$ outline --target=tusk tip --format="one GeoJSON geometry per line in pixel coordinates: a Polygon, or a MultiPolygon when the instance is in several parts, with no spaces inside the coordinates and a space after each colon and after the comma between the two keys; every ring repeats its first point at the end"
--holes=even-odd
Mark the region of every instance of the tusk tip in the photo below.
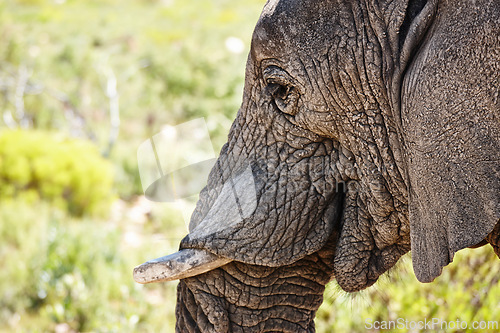
{"type": "Polygon", "coordinates": [[[231,262],[231,259],[222,258],[204,250],[196,249],[184,249],[173,254],[148,261],[134,268],[133,273],[133,278],[135,282],[142,284],[170,281],[187,278],[204,273],[217,268],[231,262]]]}
{"type": "Polygon", "coordinates": [[[142,284],[146,284],[154,282],[161,282],[160,277],[156,276],[153,276],[151,270],[152,272],[151,266],[148,261],[134,268],[133,273],[133,278],[135,282],[142,284]]]}

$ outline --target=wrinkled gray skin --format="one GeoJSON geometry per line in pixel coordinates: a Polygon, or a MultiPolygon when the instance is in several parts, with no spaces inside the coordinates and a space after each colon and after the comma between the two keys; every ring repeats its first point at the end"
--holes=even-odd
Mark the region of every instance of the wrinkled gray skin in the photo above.
{"type": "Polygon", "coordinates": [[[243,102],[217,164],[210,176],[191,221],[191,231],[201,224],[220,193],[223,184],[249,165],[252,169],[257,197],[255,212],[241,221],[227,221],[226,216],[210,217],[214,232],[205,226],[204,232],[192,232],[181,243],[181,248],[203,249],[234,262],[203,274],[181,280],[178,289],[177,332],[314,332],[314,314],[321,303],[325,284],[333,278],[348,292],[358,291],[371,285],[411,249],[415,273],[421,282],[431,282],[459,249],[490,242],[499,255],[500,179],[500,3],[496,0],[415,0],[411,1],[365,0],[279,0],[267,2],[254,33],[247,67],[243,102]],[[338,182],[345,182],[345,191],[339,191],[338,182]]]}

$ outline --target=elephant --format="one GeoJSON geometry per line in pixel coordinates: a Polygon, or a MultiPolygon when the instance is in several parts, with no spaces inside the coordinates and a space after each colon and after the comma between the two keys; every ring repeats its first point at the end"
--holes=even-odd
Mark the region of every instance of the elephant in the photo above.
{"type": "Polygon", "coordinates": [[[322,302],[325,285],[334,278],[345,292],[359,291],[372,285],[405,254],[411,250],[414,273],[420,282],[432,282],[452,260],[456,252],[465,248],[490,244],[500,258],[500,3],[493,0],[267,0],[254,31],[246,67],[243,101],[191,218],[188,235],[181,241],[179,252],[147,262],[133,270],[136,281],[145,283],[179,279],[176,313],[178,332],[314,332],[314,315],[322,302]]]}

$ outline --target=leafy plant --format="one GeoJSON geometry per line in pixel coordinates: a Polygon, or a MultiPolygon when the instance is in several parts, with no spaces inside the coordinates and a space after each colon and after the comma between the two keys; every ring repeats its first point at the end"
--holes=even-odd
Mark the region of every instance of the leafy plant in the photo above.
{"type": "Polygon", "coordinates": [[[112,165],[100,156],[95,146],[86,141],[66,138],[64,136],[42,131],[31,131],[16,130],[0,132],[0,198],[10,198],[14,196],[23,196],[35,201],[38,197],[51,202],[56,206],[76,215],[104,213],[109,206],[113,197],[112,192],[113,178],[112,165]]]}

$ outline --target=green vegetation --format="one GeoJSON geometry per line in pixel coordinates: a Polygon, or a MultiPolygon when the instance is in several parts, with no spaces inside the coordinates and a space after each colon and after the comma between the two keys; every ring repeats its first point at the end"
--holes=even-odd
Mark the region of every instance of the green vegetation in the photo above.
{"type": "MultiPolygon", "coordinates": [[[[426,320],[430,321],[434,318],[449,322],[455,321],[466,322],[470,325],[475,321],[496,321],[500,324],[500,307],[498,307],[498,295],[500,295],[500,277],[498,273],[499,260],[489,245],[481,248],[463,250],[456,254],[454,262],[445,268],[442,275],[430,284],[419,283],[414,275],[409,256],[405,256],[398,265],[381,278],[374,286],[364,291],[350,295],[341,291],[335,283],[328,284],[325,296],[325,302],[318,311],[316,323],[318,332],[362,332],[376,321],[396,321],[400,319],[416,322],[426,320]]],[[[440,330],[440,324],[433,331],[451,332],[478,331],[482,330],[466,330],[456,329],[440,330]]],[[[387,332],[405,332],[406,330],[391,329],[387,332]]],[[[496,330],[485,330],[489,332],[496,332],[496,330]]],[[[368,331],[378,331],[374,329],[368,331]]]]}
{"type": "MultiPolygon", "coordinates": [[[[159,284],[145,287],[134,283],[131,277],[132,267],[144,260],[144,256],[154,257],[161,253],[174,251],[177,244],[168,240],[155,240],[151,234],[143,235],[138,232],[139,244],[122,236],[133,232],[132,228],[142,226],[115,211],[116,216],[103,225],[103,221],[88,219],[76,219],[44,202],[28,203],[22,200],[0,202],[0,256],[2,263],[0,274],[0,332],[21,332],[25,331],[44,332],[50,331],[107,332],[169,332],[174,325],[175,283],[159,284]]],[[[179,232],[172,225],[170,230],[179,232]]]]}
{"type": "Polygon", "coordinates": [[[77,0],[25,0],[0,3],[0,79],[0,106],[5,125],[57,130],[90,139],[120,167],[116,189],[121,197],[129,197],[142,192],[136,166],[135,150],[147,137],[160,131],[165,124],[174,125],[194,118],[205,117],[216,151],[225,143],[227,131],[240,105],[245,63],[252,31],[264,1],[256,0],[235,3],[226,0],[189,2],[181,1],[128,0],[124,1],[108,0],[97,1],[77,0]],[[230,52],[225,45],[228,37],[235,37],[244,42],[244,50],[240,53],[230,52]],[[110,105],[117,102],[121,124],[118,138],[114,136],[116,106],[110,105]],[[19,92],[24,93],[24,99],[19,99],[19,92]]]}
{"type": "Polygon", "coordinates": [[[94,145],[87,141],[65,138],[60,135],[39,131],[26,131],[17,130],[0,132],[0,200],[19,196],[30,197],[33,202],[39,198],[50,201],[57,207],[66,210],[75,215],[102,213],[108,210],[113,198],[111,193],[113,181],[111,163],[101,157],[94,145]]]}
{"type": "MultiPolygon", "coordinates": [[[[186,230],[180,211],[166,204],[156,204],[143,199],[135,152],[140,144],[166,124],[173,125],[204,116],[216,151],[224,143],[228,129],[240,105],[245,62],[252,30],[264,1],[199,0],[194,2],[175,0],[8,0],[0,3],[0,332],[90,331],[95,332],[173,332],[176,282],[143,286],[132,281],[132,268],[148,259],[175,251],[186,230]],[[230,36],[242,40],[243,51],[225,46],[230,36]]],[[[500,320],[497,300],[499,295],[498,260],[487,248],[460,252],[455,262],[433,284],[421,285],[415,279],[408,259],[369,290],[348,296],[332,283],[328,288],[316,321],[319,332],[340,332],[363,331],[365,319],[389,320],[401,317],[411,320],[436,317],[445,320],[500,320]]]]}
{"type": "Polygon", "coordinates": [[[252,30],[264,1],[258,0],[235,2],[224,0],[179,1],[131,0],[9,0],[0,3],[0,141],[0,201],[0,332],[90,331],[95,332],[173,332],[176,282],[143,286],[132,281],[132,268],[145,261],[176,250],[187,229],[179,210],[167,204],[154,204],[143,199],[136,158],[137,147],[151,135],[159,132],[164,125],[174,125],[194,118],[205,117],[215,149],[219,149],[225,141],[228,129],[241,103],[244,69],[252,30]],[[239,38],[245,46],[241,52],[232,52],[225,46],[229,37],[239,38]],[[109,201],[93,199],[108,197],[111,180],[112,194],[120,198],[111,205],[109,201]],[[117,103],[120,117],[119,136],[115,136],[116,120],[117,103]],[[112,168],[97,155],[96,150],[107,156],[112,168]],[[71,202],[69,190],[76,195],[71,202]]]}

